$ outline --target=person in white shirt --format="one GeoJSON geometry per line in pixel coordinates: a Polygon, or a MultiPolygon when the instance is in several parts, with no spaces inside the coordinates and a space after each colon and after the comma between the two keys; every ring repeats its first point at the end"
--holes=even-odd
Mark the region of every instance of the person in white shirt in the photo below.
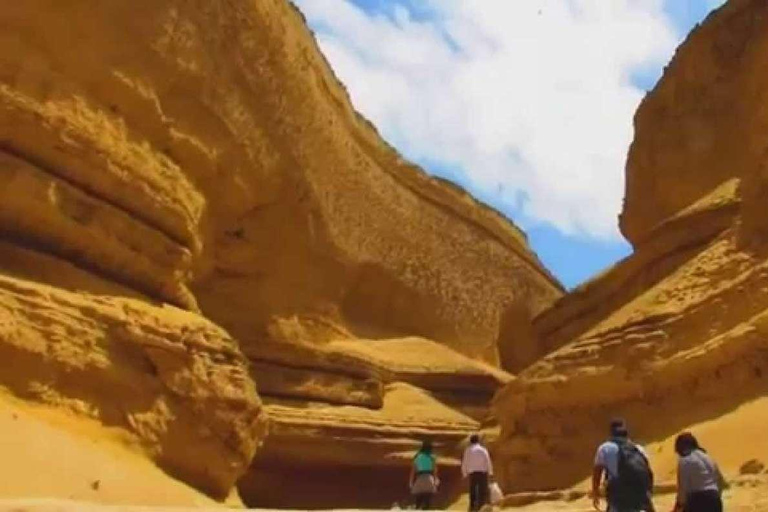
{"type": "Polygon", "coordinates": [[[489,476],[493,476],[493,471],[492,464],[488,450],[481,444],[479,435],[473,434],[470,438],[470,444],[464,452],[461,469],[464,478],[469,478],[470,512],[476,512],[489,502],[489,476]]]}

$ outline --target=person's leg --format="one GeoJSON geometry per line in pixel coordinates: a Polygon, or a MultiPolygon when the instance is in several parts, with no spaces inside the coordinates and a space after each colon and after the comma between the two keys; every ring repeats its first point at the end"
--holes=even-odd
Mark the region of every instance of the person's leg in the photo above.
{"type": "Polygon", "coordinates": [[[489,503],[489,482],[487,473],[479,473],[478,482],[478,494],[479,492],[478,501],[478,510],[489,503]]]}
{"type": "Polygon", "coordinates": [[[687,496],[686,502],[684,506],[684,512],[688,512],[695,511],[699,509],[699,493],[692,493],[687,496]]]}
{"type": "Polygon", "coordinates": [[[715,501],[713,509],[716,512],[723,512],[724,507],[723,504],[722,497],[721,493],[719,491],[715,492],[715,501]]]}
{"type": "Polygon", "coordinates": [[[420,493],[415,495],[415,506],[417,510],[424,510],[426,509],[424,504],[426,495],[422,493],[420,493]]]}
{"type": "Polygon", "coordinates": [[[722,512],[723,508],[722,501],[719,492],[715,491],[702,491],[690,495],[685,507],[686,512],[722,512]]]}
{"type": "Polygon", "coordinates": [[[478,510],[480,506],[477,506],[478,497],[477,490],[478,492],[477,483],[477,473],[471,473],[469,476],[469,511],[474,512],[478,510]]]}
{"type": "Polygon", "coordinates": [[[474,510],[474,480],[472,474],[468,475],[469,499],[469,509],[468,507],[469,512],[473,512],[474,510]]]}

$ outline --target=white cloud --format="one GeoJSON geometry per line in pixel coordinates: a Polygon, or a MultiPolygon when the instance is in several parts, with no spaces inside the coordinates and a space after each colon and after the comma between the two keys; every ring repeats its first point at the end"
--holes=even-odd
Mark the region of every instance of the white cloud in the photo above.
{"type": "Polygon", "coordinates": [[[632,136],[632,115],[644,93],[629,81],[633,70],[666,62],[678,41],[674,29],[663,11],[662,0],[420,0],[419,7],[428,8],[431,16],[414,18],[406,6],[392,1],[388,13],[368,14],[347,0],[295,0],[317,32],[319,43],[341,80],[346,84],[356,107],[377,125],[384,136],[413,160],[435,162],[459,171],[462,183],[490,198],[498,208],[515,211],[528,222],[548,222],[564,232],[604,238],[618,237],[617,220],[623,194],[625,153],[632,136]]]}

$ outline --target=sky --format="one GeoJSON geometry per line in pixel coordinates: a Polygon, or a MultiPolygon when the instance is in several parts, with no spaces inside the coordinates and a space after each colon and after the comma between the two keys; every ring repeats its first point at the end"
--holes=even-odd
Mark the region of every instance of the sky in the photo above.
{"type": "Polygon", "coordinates": [[[617,229],[624,191],[624,166],[627,149],[633,137],[632,118],[645,93],[653,88],[675,49],[695,25],[725,0],[293,0],[305,15],[325,56],[348,90],[355,108],[376,125],[381,135],[400,152],[432,174],[452,180],[508,217],[527,232],[533,250],[566,287],[572,288],[632,252],[617,229]]]}

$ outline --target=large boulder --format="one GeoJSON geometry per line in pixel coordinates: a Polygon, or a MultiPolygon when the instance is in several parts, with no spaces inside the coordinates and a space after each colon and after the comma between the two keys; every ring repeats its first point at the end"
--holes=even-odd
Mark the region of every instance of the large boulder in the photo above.
{"type": "Polygon", "coordinates": [[[266,428],[262,407],[249,374],[248,362],[228,333],[196,314],[170,306],[121,295],[120,289],[66,263],[0,243],[0,259],[5,269],[0,275],[0,357],[3,362],[0,385],[20,399],[96,420],[106,427],[116,427],[128,431],[145,453],[169,473],[216,497],[225,497],[250,464],[266,428]],[[57,273],[51,280],[79,291],[75,292],[19,278],[29,266],[57,273]],[[5,273],[17,269],[15,278],[5,273]]]}

